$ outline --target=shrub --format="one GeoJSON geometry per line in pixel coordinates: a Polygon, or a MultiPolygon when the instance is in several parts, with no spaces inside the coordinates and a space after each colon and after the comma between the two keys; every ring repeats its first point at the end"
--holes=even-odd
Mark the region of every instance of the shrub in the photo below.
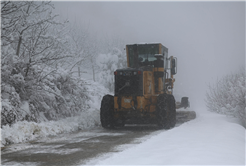
{"type": "Polygon", "coordinates": [[[209,90],[206,95],[206,104],[209,110],[215,112],[235,117],[239,119],[242,123],[245,128],[246,126],[245,122],[246,120],[246,112],[245,101],[246,97],[245,76],[245,71],[246,70],[242,69],[237,74],[233,74],[227,75],[221,79],[217,81],[217,83],[213,86],[209,85],[209,90]]]}
{"type": "Polygon", "coordinates": [[[78,78],[74,78],[65,71],[61,69],[54,69],[50,67],[45,66],[45,68],[41,65],[33,65],[30,69],[28,76],[23,76],[21,72],[17,73],[6,70],[4,69],[11,69],[10,64],[3,64],[2,72],[1,97],[2,108],[1,115],[1,124],[4,125],[8,124],[11,125],[16,122],[25,120],[38,122],[50,120],[57,120],[65,117],[69,117],[77,115],[82,111],[88,109],[88,103],[87,105],[88,96],[82,79],[78,78]]]}

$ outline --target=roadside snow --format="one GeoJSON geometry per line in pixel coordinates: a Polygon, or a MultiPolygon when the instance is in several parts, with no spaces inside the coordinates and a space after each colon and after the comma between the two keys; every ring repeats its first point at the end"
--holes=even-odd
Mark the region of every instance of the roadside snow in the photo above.
{"type": "Polygon", "coordinates": [[[45,137],[51,135],[56,135],[60,133],[78,131],[76,130],[83,129],[93,127],[99,125],[99,110],[97,109],[91,109],[89,110],[80,114],[80,116],[72,117],[56,121],[43,122],[39,123],[23,121],[18,122],[11,126],[3,126],[2,131],[1,129],[2,137],[2,144],[6,144],[6,142],[16,143],[25,142],[40,137],[45,137]]]}
{"type": "Polygon", "coordinates": [[[105,155],[98,158],[87,163],[89,165],[162,165],[245,165],[245,129],[241,126],[234,123],[228,122],[226,117],[221,115],[205,111],[203,111],[198,113],[197,118],[178,127],[168,130],[164,130],[159,134],[152,137],[137,145],[132,144],[132,147],[118,153],[110,154],[107,159],[105,155]]]}
{"type": "MultiPolygon", "coordinates": [[[[56,121],[52,121],[37,123],[34,122],[20,121],[10,126],[7,125],[2,127],[1,132],[1,148],[9,143],[18,143],[30,141],[39,138],[46,137],[52,135],[56,135],[62,133],[66,133],[76,131],[82,129],[91,128],[100,125],[100,121],[99,112],[101,100],[104,95],[109,93],[108,90],[99,84],[92,81],[87,81],[87,85],[85,85],[87,89],[87,93],[89,97],[87,104],[89,105],[90,109],[82,111],[79,116],[71,117],[67,118],[56,121]]],[[[27,104],[23,105],[23,109],[28,110],[27,104]]]]}

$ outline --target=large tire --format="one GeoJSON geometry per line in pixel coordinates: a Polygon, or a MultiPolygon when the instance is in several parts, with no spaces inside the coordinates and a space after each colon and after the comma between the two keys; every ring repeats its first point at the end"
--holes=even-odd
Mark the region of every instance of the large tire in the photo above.
{"type": "Polygon", "coordinates": [[[105,128],[109,129],[110,128],[114,128],[113,112],[114,106],[114,97],[111,95],[105,95],[102,100],[101,104],[100,113],[100,118],[102,127],[105,128]]]}
{"type": "Polygon", "coordinates": [[[164,94],[160,94],[157,99],[156,112],[157,120],[157,124],[160,128],[165,129],[169,129],[174,127],[176,123],[176,109],[175,100],[173,96],[174,95],[164,94]]]}
{"type": "Polygon", "coordinates": [[[115,122],[114,125],[116,127],[124,127],[125,126],[125,122],[123,120],[120,122],[115,122]]]}
{"type": "Polygon", "coordinates": [[[175,99],[173,95],[168,95],[168,103],[170,103],[170,106],[171,114],[169,118],[170,127],[172,128],[175,127],[176,123],[176,103],[175,99]]]}

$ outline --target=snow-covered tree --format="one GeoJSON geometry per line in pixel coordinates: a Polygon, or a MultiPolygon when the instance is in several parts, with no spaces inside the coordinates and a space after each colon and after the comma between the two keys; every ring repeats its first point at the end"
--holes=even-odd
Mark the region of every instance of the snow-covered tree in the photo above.
{"type": "Polygon", "coordinates": [[[21,17],[19,13],[20,13],[21,8],[27,5],[25,2],[16,2],[14,3],[10,1],[1,1],[1,37],[2,43],[1,41],[2,46],[6,46],[16,41],[15,40],[14,38],[16,34],[20,18],[21,17]]]}
{"type": "Polygon", "coordinates": [[[75,23],[74,24],[70,24],[69,26],[68,41],[69,53],[71,56],[64,66],[63,67],[67,70],[72,73],[77,72],[79,72],[77,68],[81,66],[82,63],[86,60],[88,56],[86,53],[86,47],[88,39],[89,38],[87,29],[86,29],[79,25],[75,23]]]}
{"type": "Polygon", "coordinates": [[[246,106],[245,101],[246,97],[245,76],[245,69],[241,69],[237,74],[233,74],[227,75],[218,81],[217,82],[214,86],[209,85],[209,90],[206,95],[206,102],[207,106],[211,111],[231,116],[238,118],[242,121],[242,123],[246,128],[246,106]]]}
{"type": "Polygon", "coordinates": [[[95,74],[97,70],[96,62],[95,61],[96,57],[100,51],[98,46],[99,44],[96,36],[91,34],[89,31],[88,25],[83,25],[76,23],[69,25],[69,35],[68,39],[69,55],[72,55],[71,56],[67,62],[62,66],[73,75],[81,77],[84,72],[89,69],[92,71],[93,80],[95,81],[95,74]]]}
{"type": "Polygon", "coordinates": [[[2,41],[1,58],[1,94],[2,108],[2,125],[11,124],[20,120],[43,121],[41,120],[57,119],[61,117],[74,115],[79,111],[86,107],[84,97],[86,97],[81,86],[75,85],[78,80],[71,78],[67,72],[61,69],[60,62],[65,62],[70,55],[69,49],[67,43],[67,30],[65,24],[57,21],[56,16],[52,14],[53,5],[48,1],[43,2],[37,1],[24,1],[20,2],[10,1],[8,2],[2,1],[2,30],[1,37],[2,41]],[[69,96],[75,100],[67,101],[65,96],[69,96]],[[27,103],[28,107],[24,105],[27,103]]]}
{"type": "Polygon", "coordinates": [[[100,72],[99,71],[97,75],[98,79],[98,82],[102,83],[102,84],[112,92],[114,91],[114,72],[117,68],[118,69],[122,68],[126,66],[126,61],[124,57],[126,55],[117,48],[113,47],[115,48],[111,48],[111,52],[110,52],[107,54],[99,54],[96,61],[97,61],[97,65],[99,66],[100,72]]]}
{"type": "Polygon", "coordinates": [[[126,58],[122,50],[124,47],[119,39],[100,41],[96,36],[92,36],[83,26],[74,26],[65,21],[59,21],[57,16],[52,13],[54,6],[50,1],[3,1],[1,4],[1,29],[2,27],[1,36],[1,100],[2,106],[1,117],[2,125],[11,125],[17,121],[23,120],[41,122],[39,121],[54,120],[69,116],[74,116],[88,107],[86,103],[89,99],[84,85],[84,80],[73,73],[78,68],[77,73],[84,68],[91,68],[94,81],[99,80],[113,92],[113,72],[118,68],[122,68],[126,62],[126,58]]]}

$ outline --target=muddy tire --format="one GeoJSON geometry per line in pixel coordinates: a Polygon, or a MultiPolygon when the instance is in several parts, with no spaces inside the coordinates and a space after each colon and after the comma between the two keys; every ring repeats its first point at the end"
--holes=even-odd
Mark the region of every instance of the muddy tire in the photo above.
{"type": "Polygon", "coordinates": [[[114,104],[114,97],[110,95],[105,95],[102,100],[101,104],[100,113],[100,119],[102,127],[105,128],[109,129],[110,128],[114,128],[113,114],[114,104]]]}
{"type": "Polygon", "coordinates": [[[173,95],[166,94],[162,94],[158,96],[157,100],[156,111],[157,121],[157,125],[162,129],[169,129],[174,127],[176,123],[176,109],[175,100],[173,96],[173,95]]]}

